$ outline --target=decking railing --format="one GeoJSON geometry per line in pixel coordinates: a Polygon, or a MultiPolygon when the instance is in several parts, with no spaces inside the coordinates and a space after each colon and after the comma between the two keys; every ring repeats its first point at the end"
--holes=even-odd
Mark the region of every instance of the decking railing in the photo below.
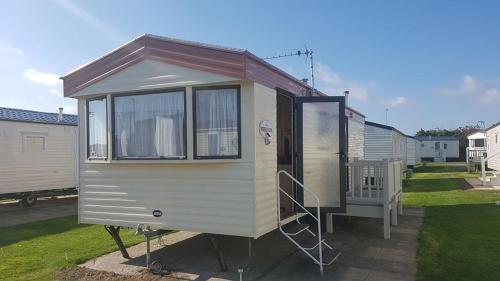
{"type": "Polygon", "coordinates": [[[467,161],[480,162],[480,157],[486,157],[487,149],[486,147],[467,147],[466,149],[466,153],[468,157],[467,161]]]}
{"type": "Polygon", "coordinates": [[[359,201],[370,202],[370,201],[378,203],[392,202],[395,196],[399,196],[402,191],[402,161],[391,161],[387,160],[377,161],[360,160],[347,163],[348,171],[348,185],[347,200],[353,202],[359,201]]]}
{"type": "Polygon", "coordinates": [[[384,239],[390,239],[390,224],[397,225],[397,215],[403,213],[402,200],[402,187],[403,165],[402,161],[394,161],[390,160],[376,161],[357,160],[347,164],[348,171],[347,216],[382,217],[384,222],[384,239]]]}

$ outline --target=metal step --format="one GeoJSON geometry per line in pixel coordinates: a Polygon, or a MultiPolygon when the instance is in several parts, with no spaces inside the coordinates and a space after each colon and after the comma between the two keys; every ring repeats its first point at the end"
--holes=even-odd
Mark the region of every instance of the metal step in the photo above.
{"type": "Polygon", "coordinates": [[[285,224],[282,228],[284,232],[288,235],[293,236],[295,236],[305,231],[310,227],[309,224],[307,224],[291,222],[286,225],[285,224]]]}
{"type": "MultiPolygon", "coordinates": [[[[324,247],[322,253],[322,257],[323,265],[329,265],[331,264],[339,257],[341,253],[340,252],[336,252],[335,250],[324,247]]],[[[316,249],[312,249],[314,250],[308,250],[308,253],[312,255],[316,260],[319,260],[319,251],[316,249]]]]}

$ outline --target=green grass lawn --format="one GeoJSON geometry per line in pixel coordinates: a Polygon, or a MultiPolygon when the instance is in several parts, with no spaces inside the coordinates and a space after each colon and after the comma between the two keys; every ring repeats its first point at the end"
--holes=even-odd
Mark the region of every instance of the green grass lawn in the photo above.
{"type": "MultiPolygon", "coordinates": [[[[57,272],[64,268],[71,267],[101,255],[117,250],[115,243],[102,226],[96,225],[77,225],[77,217],[66,217],[12,227],[0,228],[0,280],[35,280],[39,281],[48,280],[54,280],[57,272]]],[[[133,231],[126,231],[122,230],[121,235],[124,242],[127,246],[135,244],[143,241],[142,236],[136,236],[133,231]]]]}
{"type": "Polygon", "coordinates": [[[465,177],[477,177],[477,174],[467,174],[464,167],[453,165],[444,166],[435,164],[427,167],[418,167],[404,190],[404,205],[425,206],[424,222],[419,237],[420,245],[417,257],[417,280],[500,280],[500,207],[495,206],[495,202],[500,200],[500,192],[488,191],[472,191],[463,189],[465,177]]]}

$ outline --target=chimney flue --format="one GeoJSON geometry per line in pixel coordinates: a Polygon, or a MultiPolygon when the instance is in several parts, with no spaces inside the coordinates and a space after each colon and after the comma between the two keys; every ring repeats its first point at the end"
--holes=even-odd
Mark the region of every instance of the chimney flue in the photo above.
{"type": "Polygon", "coordinates": [[[344,91],[345,99],[345,106],[348,106],[348,103],[349,91],[344,91]]]}
{"type": "Polygon", "coordinates": [[[63,112],[64,108],[62,107],[60,107],[59,110],[58,118],[58,122],[62,122],[63,120],[63,112]]]}

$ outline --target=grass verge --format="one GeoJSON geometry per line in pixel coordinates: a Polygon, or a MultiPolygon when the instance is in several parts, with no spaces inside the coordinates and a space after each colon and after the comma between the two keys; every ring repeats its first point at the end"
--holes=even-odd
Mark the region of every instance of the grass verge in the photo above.
{"type": "MultiPolygon", "coordinates": [[[[117,250],[115,243],[102,226],[96,225],[78,225],[76,216],[53,219],[11,227],[0,228],[0,280],[16,281],[21,280],[55,280],[57,272],[65,268],[70,268],[86,261],[107,253],[117,250]]],[[[127,247],[143,241],[142,237],[135,235],[133,231],[121,230],[121,236],[127,247]]]]}
{"type": "Polygon", "coordinates": [[[420,246],[417,257],[417,280],[500,280],[500,207],[496,206],[495,202],[500,200],[500,192],[464,190],[464,177],[474,177],[478,174],[467,174],[464,167],[458,166],[444,166],[434,165],[430,167],[418,167],[404,192],[404,204],[425,207],[425,213],[424,222],[419,237],[420,246]]]}

